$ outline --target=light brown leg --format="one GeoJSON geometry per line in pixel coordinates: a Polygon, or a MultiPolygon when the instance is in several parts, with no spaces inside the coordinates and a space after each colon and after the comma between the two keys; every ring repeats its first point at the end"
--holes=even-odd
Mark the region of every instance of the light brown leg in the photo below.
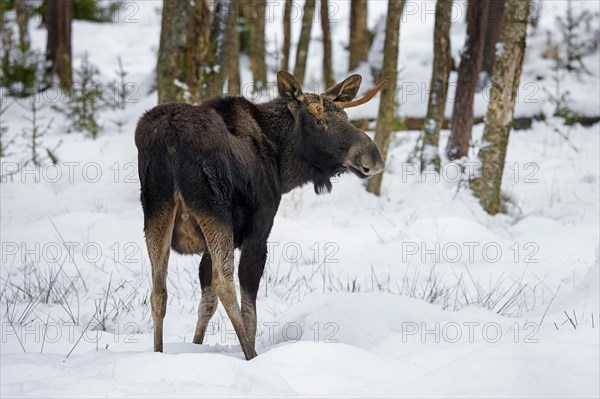
{"type": "Polygon", "coordinates": [[[234,248],[233,233],[232,228],[211,217],[203,215],[197,218],[205,237],[212,260],[212,286],[219,299],[223,305],[233,325],[235,331],[239,340],[246,359],[249,360],[256,357],[256,353],[244,327],[241,311],[237,301],[235,286],[233,281],[234,267],[234,248]]]}
{"type": "Polygon", "coordinates": [[[165,205],[164,211],[145,223],[145,235],[147,247],[152,269],[152,280],[151,303],[154,328],[154,352],[163,352],[163,321],[166,313],[167,295],[167,290],[166,283],[168,264],[175,214],[175,207],[169,208],[165,205]]]}
{"type": "Polygon", "coordinates": [[[198,319],[193,342],[197,344],[203,344],[207,327],[210,320],[216,311],[218,304],[218,298],[212,287],[212,263],[210,253],[205,251],[199,267],[199,274],[202,290],[202,295],[198,310],[198,319]]]}
{"type": "Polygon", "coordinates": [[[216,311],[218,304],[218,297],[212,287],[207,287],[202,290],[202,295],[198,310],[198,319],[194,337],[193,339],[193,343],[198,344],[202,344],[204,341],[206,331],[210,320],[216,311]]]}

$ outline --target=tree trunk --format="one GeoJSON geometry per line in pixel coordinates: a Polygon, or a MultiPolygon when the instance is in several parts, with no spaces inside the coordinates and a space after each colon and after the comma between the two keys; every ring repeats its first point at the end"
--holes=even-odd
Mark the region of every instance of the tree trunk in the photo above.
{"type": "Polygon", "coordinates": [[[286,0],[284,5],[283,26],[283,34],[282,59],[280,69],[287,72],[289,71],[289,60],[291,41],[291,18],[292,0],[286,0]]]}
{"type": "Polygon", "coordinates": [[[367,25],[367,0],[352,0],[351,3],[349,48],[349,70],[353,70],[362,62],[367,60],[368,56],[370,40],[370,36],[367,25]]]}
{"type": "Polygon", "coordinates": [[[436,6],[435,17],[434,40],[434,55],[427,114],[424,123],[424,127],[423,140],[420,157],[421,165],[421,172],[432,166],[438,173],[440,169],[439,146],[439,133],[444,121],[444,114],[447,97],[448,80],[452,62],[451,53],[450,31],[452,4],[452,0],[438,0],[436,6]]]}
{"type": "Polygon", "coordinates": [[[330,25],[328,10],[328,0],[321,0],[321,21],[323,36],[323,49],[324,53],[323,58],[324,83],[326,88],[332,87],[335,83],[332,68],[332,47],[330,25]]]}
{"type": "MultiPolygon", "coordinates": [[[[213,21],[213,29],[211,41],[216,47],[214,53],[216,58],[213,61],[213,74],[211,82],[214,87],[214,92],[213,96],[223,95],[225,83],[230,72],[234,75],[234,80],[239,78],[239,64],[237,60],[239,53],[239,40],[237,28],[239,3],[239,0],[221,0],[217,5],[213,21]],[[235,70],[236,66],[238,70],[235,70]]],[[[239,82],[237,85],[239,93],[239,82]]]]}
{"type": "MultiPolygon", "coordinates": [[[[185,100],[191,100],[178,82],[182,84],[187,83],[186,75],[196,76],[196,66],[199,62],[198,57],[202,52],[196,52],[184,51],[187,47],[187,37],[198,28],[196,24],[188,24],[188,15],[194,11],[193,20],[196,14],[188,1],[174,1],[164,0],[163,3],[160,40],[158,55],[157,72],[157,81],[158,103],[181,102],[185,100]]],[[[190,86],[189,93],[194,89],[190,86]]],[[[192,82],[193,87],[198,85],[192,82]]]]}
{"type": "MultiPolygon", "coordinates": [[[[198,103],[217,94],[218,93],[213,84],[214,80],[213,69],[216,62],[216,46],[211,35],[214,35],[212,22],[213,16],[205,0],[191,0],[191,6],[190,15],[183,17],[183,21],[187,21],[187,36],[184,40],[185,57],[187,61],[182,82],[185,82],[189,90],[190,94],[189,98],[184,100],[190,103],[198,103]]],[[[165,0],[165,2],[171,2],[171,0],[165,0]]]]}
{"type": "Polygon", "coordinates": [[[477,176],[471,181],[471,186],[485,211],[492,215],[498,213],[501,209],[501,184],[509,136],[513,121],[513,112],[519,84],[526,44],[526,36],[530,4],[530,0],[507,0],[502,25],[500,40],[502,50],[498,55],[493,70],[491,100],[489,104],[483,138],[484,147],[480,149],[478,155],[481,166],[477,176]]]}
{"type": "MultiPolygon", "coordinates": [[[[16,15],[16,19],[19,33],[19,44],[20,50],[22,54],[26,53],[30,47],[30,40],[28,32],[28,25],[29,19],[27,6],[24,0],[15,0],[14,7],[16,15]]],[[[0,12],[4,13],[4,10],[0,10],[0,12]]]]}
{"type": "Polygon", "coordinates": [[[468,18],[467,37],[458,72],[458,78],[451,127],[451,135],[446,150],[448,157],[453,160],[467,155],[470,141],[473,122],[473,108],[475,89],[477,85],[483,50],[487,21],[487,15],[489,4],[489,0],[468,1],[467,18],[468,18]]]}
{"type": "Polygon", "coordinates": [[[503,10],[504,10],[506,0],[490,0],[487,28],[485,36],[485,40],[481,70],[483,72],[489,77],[492,75],[496,52],[496,44],[499,39],[501,30],[503,10]]]}
{"type": "Polygon", "coordinates": [[[161,30],[157,67],[157,87],[159,103],[180,102],[197,103],[210,96],[218,94],[214,84],[214,69],[216,53],[216,47],[211,40],[211,25],[212,15],[205,0],[174,1],[164,0],[163,4],[161,30]]]}
{"type": "MultiPolygon", "coordinates": [[[[404,4],[404,0],[389,0],[388,5],[388,11],[386,19],[386,31],[385,35],[382,77],[389,78],[388,82],[381,91],[377,123],[374,140],[385,160],[387,156],[393,123],[395,107],[395,96],[397,84],[397,73],[399,46],[399,32],[400,28],[399,24],[404,4]]],[[[380,195],[382,177],[381,173],[371,178],[368,183],[367,190],[376,195],[380,195]]]]}
{"type": "Polygon", "coordinates": [[[72,0],[48,0],[47,5],[47,28],[48,32],[47,41],[47,53],[46,57],[50,64],[49,70],[50,74],[58,76],[62,90],[69,90],[72,86],[72,61],[71,38],[72,8],[72,0]]]}
{"type": "Polygon", "coordinates": [[[253,76],[255,90],[260,90],[265,86],[266,82],[265,43],[265,24],[266,0],[254,0],[251,7],[246,7],[246,9],[252,11],[252,15],[246,16],[250,23],[250,59],[253,76]]]}
{"type": "MultiPolygon", "coordinates": [[[[235,12],[233,18],[233,22],[228,20],[228,34],[230,37],[231,42],[229,44],[230,52],[230,61],[227,65],[228,89],[227,91],[229,95],[233,95],[240,94],[241,89],[239,60],[240,44],[238,25],[238,18],[239,14],[238,10],[240,6],[239,0],[231,0],[231,8],[230,12],[235,12]]],[[[230,14],[229,18],[233,17],[230,14]]]]}
{"type": "Polygon", "coordinates": [[[305,76],[307,57],[311,34],[312,23],[315,7],[315,0],[306,0],[304,7],[302,19],[302,26],[297,48],[296,58],[294,71],[294,75],[300,84],[303,85],[305,76]]]}

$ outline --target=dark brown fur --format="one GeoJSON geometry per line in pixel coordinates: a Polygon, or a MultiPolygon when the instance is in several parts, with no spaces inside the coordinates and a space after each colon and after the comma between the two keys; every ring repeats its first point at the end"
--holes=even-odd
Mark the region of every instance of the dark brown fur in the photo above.
{"type": "Polygon", "coordinates": [[[162,352],[162,326],[167,302],[166,281],[169,247],[182,254],[204,253],[199,269],[202,294],[194,343],[202,343],[207,324],[217,307],[217,299],[221,300],[233,324],[247,360],[255,356],[254,341],[256,326],[256,297],[267,254],[267,241],[282,194],[306,183],[314,183],[316,193],[331,190],[330,178],[349,169],[363,179],[383,170],[383,161],[377,148],[367,136],[348,122],[346,113],[336,103],[354,99],[360,84],[360,77],[355,75],[336,85],[322,95],[303,93],[292,75],[280,71],[277,78],[281,97],[266,104],[254,104],[241,97],[215,98],[201,105],[175,104],[160,105],[147,112],[139,121],[135,136],[138,156],[145,235],[152,267],[153,286],[151,296],[154,325],[154,350],[162,352]],[[239,276],[241,291],[241,309],[238,305],[233,280],[233,248],[241,248],[239,276]]]}

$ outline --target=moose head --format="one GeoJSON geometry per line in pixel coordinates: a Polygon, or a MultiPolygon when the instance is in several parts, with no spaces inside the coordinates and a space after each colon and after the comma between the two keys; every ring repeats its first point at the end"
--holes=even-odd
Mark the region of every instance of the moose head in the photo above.
{"type": "MultiPolygon", "coordinates": [[[[357,106],[368,102],[385,84],[387,80],[381,82],[363,97],[355,100],[358,91],[362,80],[361,75],[353,75],[328,89],[323,94],[303,93],[297,80],[289,73],[280,70],[277,76],[279,94],[287,103],[287,107],[295,119],[294,132],[298,155],[306,162],[327,174],[332,175],[348,170],[360,178],[367,178],[382,172],[385,166],[383,159],[376,145],[365,133],[350,123],[344,109],[357,106]]],[[[331,186],[327,185],[329,191],[331,186]]]]}

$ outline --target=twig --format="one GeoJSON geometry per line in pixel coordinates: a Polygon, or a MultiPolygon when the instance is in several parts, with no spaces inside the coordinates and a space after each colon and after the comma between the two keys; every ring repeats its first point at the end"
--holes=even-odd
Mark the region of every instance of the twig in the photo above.
{"type": "Polygon", "coordinates": [[[569,146],[576,152],[579,152],[578,148],[570,141],[569,137],[564,134],[556,125],[552,124],[547,116],[545,116],[544,119],[544,123],[549,127],[562,138],[566,141],[569,146]]]}
{"type": "Polygon", "coordinates": [[[566,315],[569,322],[570,322],[574,329],[576,329],[577,328],[575,324],[566,311],[563,311],[565,315],[566,315]]]}

